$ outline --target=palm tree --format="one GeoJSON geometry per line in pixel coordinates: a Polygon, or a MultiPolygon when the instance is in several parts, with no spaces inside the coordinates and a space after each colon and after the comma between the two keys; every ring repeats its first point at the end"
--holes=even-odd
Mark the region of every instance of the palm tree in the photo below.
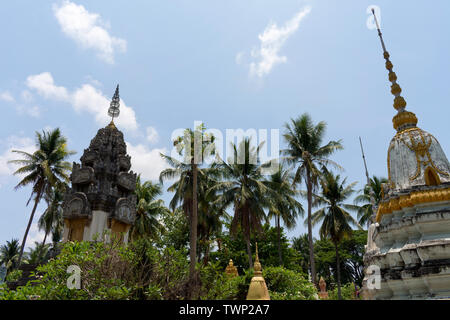
{"type": "Polygon", "coordinates": [[[62,206],[65,192],[67,185],[64,183],[56,185],[56,186],[50,190],[51,191],[43,196],[48,205],[47,209],[44,212],[38,221],[38,227],[40,230],[44,230],[45,234],[42,244],[44,246],[48,235],[55,229],[61,229],[63,225],[62,206]]]}
{"type": "Polygon", "coordinates": [[[280,163],[278,171],[271,175],[267,185],[276,192],[277,197],[273,197],[269,199],[270,203],[268,214],[269,219],[275,218],[276,226],[278,233],[278,247],[279,263],[281,267],[283,265],[281,249],[281,219],[288,230],[292,230],[296,225],[296,220],[299,214],[303,216],[304,212],[302,205],[296,199],[298,192],[293,188],[292,181],[293,177],[289,170],[286,170],[280,163]]]}
{"type": "Polygon", "coordinates": [[[206,181],[202,181],[199,184],[200,191],[199,189],[198,224],[198,230],[199,246],[204,248],[203,262],[205,266],[209,260],[210,245],[215,240],[212,237],[219,235],[222,230],[222,224],[221,217],[228,216],[224,208],[219,205],[217,200],[219,196],[217,190],[213,190],[213,186],[218,182],[211,178],[213,169],[207,169],[206,181]]]}
{"type": "Polygon", "coordinates": [[[380,201],[382,197],[382,184],[388,182],[387,178],[382,177],[378,177],[374,175],[370,180],[370,184],[365,186],[362,194],[358,195],[354,200],[354,204],[360,205],[357,216],[359,220],[358,221],[360,225],[365,225],[369,226],[372,221],[373,210],[371,200],[371,193],[373,194],[375,207],[378,207],[380,201]]]}
{"type": "Polygon", "coordinates": [[[4,263],[7,269],[7,272],[17,267],[17,263],[20,250],[19,241],[18,239],[12,239],[11,241],[7,241],[6,244],[1,246],[0,249],[0,266],[4,263]]]}
{"type": "Polygon", "coordinates": [[[286,131],[283,136],[288,145],[287,149],[281,151],[287,163],[297,168],[294,177],[293,184],[299,183],[303,180],[305,182],[307,191],[308,213],[307,219],[309,243],[310,265],[311,276],[313,283],[317,284],[314,255],[311,220],[312,202],[312,196],[318,185],[321,174],[318,166],[325,167],[331,165],[339,168],[339,165],[329,159],[329,156],[336,151],[343,148],[340,141],[331,141],[324,145],[322,143],[326,128],[326,123],[322,121],[314,125],[309,115],[306,113],[295,119],[291,119],[291,123],[286,123],[285,126],[286,131]]]}
{"type": "Polygon", "coordinates": [[[261,173],[263,166],[259,162],[258,156],[261,145],[256,147],[252,146],[249,138],[245,138],[240,142],[238,147],[232,143],[233,157],[228,158],[228,164],[220,160],[216,165],[225,180],[219,182],[210,190],[216,190],[221,192],[217,202],[221,204],[224,208],[232,204],[234,207],[234,215],[231,223],[230,230],[231,234],[236,235],[239,227],[241,228],[246,242],[250,269],[253,267],[252,254],[250,244],[251,233],[262,231],[262,220],[267,221],[267,217],[263,209],[269,206],[268,199],[275,194],[266,184],[261,173]]]}
{"type": "Polygon", "coordinates": [[[167,189],[176,193],[170,203],[170,208],[174,211],[179,204],[182,204],[183,210],[190,220],[190,272],[189,281],[192,287],[195,285],[195,270],[197,250],[198,207],[198,176],[203,174],[197,165],[201,165],[204,159],[215,154],[214,136],[206,133],[206,127],[201,123],[194,131],[191,129],[185,129],[184,136],[177,137],[174,142],[174,146],[178,148],[178,153],[184,158],[183,161],[179,161],[169,156],[161,154],[161,156],[173,167],[162,171],[160,175],[160,182],[179,177],[178,181],[167,189]]]}
{"type": "Polygon", "coordinates": [[[32,184],[32,192],[27,203],[27,206],[34,196],[34,204],[22,242],[18,260],[18,265],[20,266],[21,261],[28,233],[32,223],[37,206],[45,193],[50,193],[52,187],[54,187],[60,181],[69,182],[68,172],[72,169],[70,163],[64,160],[74,153],[73,151],[68,151],[66,145],[67,141],[65,137],[61,135],[59,128],[54,130],[41,133],[36,132],[36,145],[37,149],[33,154],[22,151],[14,150],[12,151],[23,156],[23,159],[11,160],[10,163],[24,165],[15,171],[13,175],[20,175],[25,174],[25,177],[15,186],[15,190],[32,184]]]}
{"type": "Polygon", "coordinates": [[[361,229],[360,225],[351,215],[347,210],[358,210],[357,206],[343,203],[355,192],[353,188],[356,182],[350,184],[345,187],[346,179],[340,182],[340,176],[327,171],[322,182],[322,190],[320,195],[315,195],[315,203],[323,207],[312,214],[312,224],[314,226],[321,222],[319,233],[322,239],[329,238],[335,246],[337,273],[338,296],[341,300],[340,265],[340,260],[338,248],[338,244],[345,238],[351,237],[352,233],[352,229],[350,225],[354,225],[361,229]]]}
{"type": "Polygon", "coordinates": [[[41,264],[48,260],[49,249],[50,249],[51,244],[46,244],[35,241],[35,247],[29,250],[29,251],[26,255],[26,259],[29,264],[34,264],[36,265],[41,264]]]}
{"type": "Polygon", "coordinates": [[[162,194],[162,184],[155,184],[150,181],[148,181],[141,183],[140,175],[137,177],[135,193],[137,197],[136,221],[132,227],[131,234],[134,239],[148,236],[156,238],[158,233],[164,232],[164,226],[160,223],[159,218],[161,215],[170,213],[170,211],[166,208],[162,199],[155,199],[162,194]]]}

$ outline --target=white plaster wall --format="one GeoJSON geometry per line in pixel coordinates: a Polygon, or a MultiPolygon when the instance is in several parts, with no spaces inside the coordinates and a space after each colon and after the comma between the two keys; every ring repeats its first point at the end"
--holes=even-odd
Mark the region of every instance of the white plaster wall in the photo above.
{"type": "Polygon", "coordinates": [[[100,238],[105,230],[108,230],[107,225],[107,223],[108,213],[103,211],[98,210],[94,210],[93,212],[92,210],[92,217],[91,222],[89,226],[85,228],[84,234],[84,238],[83,239],[87,241],[93,241],[96,235],[97,235],[97,240],[100,240],[100,238]]]}
{"type": "MultiPolygon", "coordinates": [[[[414,177],[417,170],[417,161],[415,152],[409,149],[405,144],[406,143],[410,146],[412,145],[409,133],[410,133],[416,143],[423,143],[419,131],[420,130],[427,143],[431,139],[431,145],[428,150],[431,156],[433,162],[439,170],[450,173],[450,164],[438,141],[430,134],[420,129],[410,132],[405,132],[400,134],[392,139],[389,147],[390,171],[391,180],[395,183],[395,189],[406,189],[412,186],[426,185],[424,175],[425,168],[421,163],[420,170],[420,175],[415,179],[411,181],[410,178],[414,177]]],[[[438,175],[442,183],[450,181],[450,175],[443,175],[438,172],[438,175]]],[[[420,161],[428,161],[428,158],[425,154],[425,157],[420,157],[420,161]]]]}

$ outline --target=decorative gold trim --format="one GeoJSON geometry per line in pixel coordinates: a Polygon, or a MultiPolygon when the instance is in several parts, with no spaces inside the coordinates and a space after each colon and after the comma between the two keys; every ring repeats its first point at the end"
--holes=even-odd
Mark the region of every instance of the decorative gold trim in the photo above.
{"type": "Polygon", "coordinates": [[[376,219],[377,222],[380,222],[382,215],[391,214],[395,211],[401,210],[405,208],[412,207],[419,204],[435,202],[450,201],[450,188],[446,188],[444,189],[436,189],[432,190],[416,191],[412,192],[408,195],[403,195],[399,197],[390,200],[386,202],[381,202],[378,208],[376,219]]]}
{"type": "Polygon", "coordinates": [[[411,131],[407,131],[411,144],[410,146],[403,138],[399,138],[409,149],[415,153],[417,164],[417,168],[415,173],[412,177],[408,178],[413,181],[418,178],[421,173],[421,165],[426,168],[427,164],[433,168],[434,172],[438,172],[443,175],[448,176],[448,173],[445,172],[437,168],[437,167],[433,161],[429,152],[429,149],[432,143],[432,137],[428,135],[429,140],[427,142],[421,130],[419,132],[420,140],[422,141],[416,142],[413,136],[411,131]],[[421,160],[421,158],[425,158],[425,156],[427,160],[421,160]]]}
{"type": "MultiPolygon", "coordinates": [[[[415,114],[411,112],[407,111],[403,111],[398,113],[392,118],[393,126],[398,132],[398,128],[406,124],[416,125],[418,121],[418,120],[415,114]]],[[[400,96],[395,98],[396,99],[400,97],[401,98],[400,96]]]]}

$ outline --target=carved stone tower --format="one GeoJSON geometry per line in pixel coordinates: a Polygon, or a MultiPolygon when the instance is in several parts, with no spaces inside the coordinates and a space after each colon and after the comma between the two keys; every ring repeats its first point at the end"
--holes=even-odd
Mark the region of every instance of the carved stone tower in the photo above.
{"type": "MultiPolygon", "coordinates": [[[[63,241],[93,241],[96,237],[101,238],[106,230],[118,236],[123,236],[123,241],[128,242],[128,232],[135,219],[136,213],[136,197],[134,193],[136,182],[136,174],[130,171],[131,159],[127,152],[122,132],[117,129],[112,119],[110,124],[104,128],[99,129],[89,146],[84,152],[81,158],[81,165],[74,162],[70,178],[72,186],[65,195],[63,206],[64,229],[63,241]]],[[[113,117],[118,116],[119,98],[118,85],[108,113],[113,117]]]]}

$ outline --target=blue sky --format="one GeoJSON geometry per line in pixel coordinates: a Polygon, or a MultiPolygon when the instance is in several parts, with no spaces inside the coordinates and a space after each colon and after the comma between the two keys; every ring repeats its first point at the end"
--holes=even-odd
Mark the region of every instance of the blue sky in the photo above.
{"type": "MultiPolygon", "coordinates": [[[[450,3],[446,1],[342,1],[325,0],[241,1],[92,1],[25,1],[3,2],[1,24],[3,48],[0,53],[0,105],[2,112],[0,131],[0,245],[12,238],[22,238],[32,207],[26,205],[31,189],[13,190],[18,179],[11,174],[15,168],[6,162],[14,157],[10,149],[33,151],[35,131],[59,127],[68,139],[70,149],[78,152],[69,161],[77,161],[99,128],[108,124],[106,110],[116,84],[120,82],[121,115],[116,122],[125,135],[134,170],[153,180],[164,166],[158,152],[171,152],[171,134],[178,128],[192,127],[196,120],[225,133],[225,129],[280,129],[291,118],[308,111],[315,122],[326,121],[328,125],[326,140],[342,138],[344,149],[332,158],[343,166],[349,182],[358,181],[361,189],[365,179],[358,138],[362,136],[370,174],[386,176],[386,148],[394,133],[391,121],[394,111],[377,31],[367,28],[368,5],[377,5],[380,9],[383,35],[408,106],[419,118],[419,126],[436,137],[446,153],[449,149],[450,139],[448,128],[450,92],[448,85],[450,46],[448,39],[450,3]]],[[[28,244],[43,238],[33,225],[28,244]]],[[[296,236],[306,231],[302,222],[288,236],[296,236]]],[[[39,206],[35,222],[46,207],[39,206]]]]}

